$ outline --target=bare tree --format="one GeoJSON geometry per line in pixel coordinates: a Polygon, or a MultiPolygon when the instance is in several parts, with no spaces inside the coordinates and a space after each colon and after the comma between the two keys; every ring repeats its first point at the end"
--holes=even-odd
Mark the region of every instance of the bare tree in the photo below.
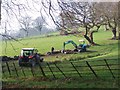
{"type": "MultiPolygon", "coordinates": [[[[102,25],[106,25],[109,26],[112,30],[114,40],[116,37],[116,31],[118,19],[118,8],[117,10],[118,6],[116,1],[116,3],[110,2],[111,3],[106,2],[102,3],[91,2],[93,3],[83,2],[76,2],[66,1],[66,2],[61,0],[57,0],[61,11],[60,15],[61,19],[60,21],[55,21],[55,20],[52,15],[53,14],[49,13],[56,25],[57,25],[63,29],[60,30],[71,30],[71,28],[76,28],[73,26],[78,26],[78,28],[81,27],[85,28],[85,31],[84,36],[89,43],[93,45],[96,45],[95,41],[94,43],[93,35],[96,31],[97,33],[99,29],[102,25]],[[96,28],[96,30],[92,30],[95,26],[96,28]],[[90,34],[90,35],[87,34],[91,33],[90,34]]],[[[52,12],[51,0],[49,0],[49,10],[51,10],[52,12]]]]}
{"type": "MultiPolygon", "coordinates": [[[[15,0],[0,0],[0,5],[2,6],[0,6],[2,11],[1,15],[0,16],[1,16],[0,21],[1,21],[2,33],[0,33],[1,37],[2,35],[3,41],[4,41],[6,45],[5,46],[5,51],[6,51],[8,40],[10,44],[15,52],[16,52],[15,48],[11,41],[13,40],[20,43],[21,45],[22,43],[18,40],[16,39],[18,38],[13,37],[8,34],[7,35],[8,30],[15,30],[14,27],[15,27],[18,22],[19,24],[19,18],[22,17],[24,11],[24,15],[25,13],[26,15],[28,8],[25,4],[22,4],[22,3],[15,0]],[[4,27],[4,23],[8,25],[6,25],[4,27]]],[[[19,28],[18,26],[17,28],[19,28]]]]}
{"type": "MultiPolygon", "coordinates": [[[[96,44],[94,41],[94,33],[98,31],[101,25],[105,25],[109,26],[112,30],[113,36],[113,38],[116,38],[116,31],[118,19],[117,14],[118,13],[117,4],[115,3],[108,3],[110,4],[103,2],[105,3],[96,3],[90,2],[92,3],[84,2],[72,1],[64,0],[58,0],[54,1],[50,0],[29,0],[33,3],[31,5],[28,0],[25,0],[24,3],[16,1],[17,0],[4,0],[2,6],[2,7],[6,13],[8,23],[10,21],[13,16],[17,19],[20,24],[21,22],[21,27],[24,28],[24,32],[25,31],[27,36],[28,36],[28,32],[30,25],[30,18],[25,19],[24,17],[24,20],[18,20],[23,16],[28,16],[28,11],[32,13],[37,12],[38,12],[44,16],[45,13],[49,18],[50,16],[53,22],[54,22],[56,26],[63,30],[63,29],[69,31],[76,28],[77,29],[80,27],[84,28],[84,36],[88,41],[91,44],[96,44]],[[56,19],[56,13],[59,13],[59,17],[58,15],[56,19]],[[39,9],[37,9],[35,5],[38,5],[39,9]],[[94,27],[96,27],[96,30],[93,30],[94,27]],[[44,15],[43,13],[44,10],[44,15]],[[57,12],[58,11],[60,12],[57,12]]],[[[36,25],[38,24],[39,31],[41,31],[42,25],[42,23],[38,22],[36,25]]]]}
{"type": "Polygon", "coordinates": [[[109,26],[112,30],[113,35],[112,39],[116,39],[117,34],[116,36],[117,32],[117,28],[118,20],[118,3],[112,3],[112,4],[108,6],[112,7],[110,8],[110,12],[109,15],[106,16],[108,23],[109,26]]]}
{"type": "Polygon", "coordinates": [[[34,20],[33,24],[34,26],[40,33],[41,35],[41,32],[42,28],[45,23],[45,19],[41,18],[43,17],[38,17],[34,20]]]}
{"type": "MultiPolygon", "coordinates": [[[[26,36],[28,36],[28,31],[30,27],[30,18],[28,17],[27,18],[23,16],[30,16],[28,15],[31,14],[29,15],[33,14],[36,15],[37,12],[38,15],[43,14],[42,16],[46,15],[45,14],[48,15],[49,18],[48,12],[47,14],[48,9],[43,8],[43,6],[48,7],[46,4],[45,6],[43,2],[48,3],[48,0],[21,0],[23,1],[15,0],[2,0],[2,4],[1,5],[1,0],[0,0],[0,4],[1,6],[0,11],[2,8],[2,21],[0,17],[0,19],[2,23],[5,22],[7,23],[7,28],[5,28],[7,29],[3,28],[4,31],[8,31],[8,28],[12,30],[16,28],[13,28],[16,26],[17,29],[19,29],[23,28],[26,33],[26,36]],[[17,24],[20,24],[20,27],[17,27],[17,24]],[[21,19],[21,20],[19,19],[20,17],[21,19]],[[44,15],[43,13],[44,12],[44,15]]],[[[12,37],[11,37],[5,33],[3,34],[4,33],[0,33],[0,34],[2,37],[7,38],[9,39],[7,40],[11,40],[12,39],[17,41],[17,39],[12,37]]],[[[8,41],[5,39],[5,43],[6,42],[8,41]]],[[[42,27],[39,27],[39,31],[40,29],[42,27]]]]}
{"type": "Polygon", "coordinates": [[[112,39],[116,39],[117,28],[118,18],[118,10],[119,12],[118,7],[118,2],[109,2],[105,3],[101,2],[97,5],[100,9],[99,8],[99,12],[102,16],[104,20],[104,22],[108,27],[109,25],[109,27],[111,30],[113,34],[113,35],[112,39]]]}
{"type": "Polygon", "coordinates": [[[31,21],[32,23],[31,17],[27,16],[20,19],[20,24],[22,28],[26,33],[26,36],[28,36],[30,27],[31,25],[31,21]]]}
{"type": "Polygon", "coordinates": [[[97,7],[96,9],[94,4],[96,3],[93,3],[93,4],[86,2],[73,2],[65,3],[61,1],[62,2],[58,2],[61,9],[62,10],[60,15],[62,20],[62,22],[58,24],[61,24],[62,27],[66,29],[67,27],[67,30],[71,30],[69,29],[72,28],[74,29],[76,26],[77,28],[81,27],[85,28],[85,31],[84,36],[88,41],[89,43],[94,45],[96,44],[93,39],[93,33],[97,32],[102,24],[103,21],[101,15],[100,15],[95,11],[97,11],[97,7]],[[97,27],[97,30],[92,30],[92,31],[90,30],[94,27],[97,27]],[[88,33],[90,33],[90,36],[88,36],[88,33]]]}
{"type": "Polygon", "coordinates": [[[1,23],[1,6],[2,0],[0,0],[0,25],[1,23]]]}

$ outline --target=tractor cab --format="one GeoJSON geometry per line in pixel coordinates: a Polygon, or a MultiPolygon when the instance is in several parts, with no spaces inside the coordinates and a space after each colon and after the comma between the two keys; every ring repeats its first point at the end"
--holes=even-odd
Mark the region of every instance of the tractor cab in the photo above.
{"type": "Polygon", "coordinates": [[[36,52],[37,54],[38,50],[34,48],[22,48],[21,52],[21,56],[28,56],[26,57],[33,56],[36,52]]]}
{"type": "Polygon", "coordinates": [[[82,43],[77,46],[80,47],[79,53],[80,52],[86,51],[87,44],[86,46],[85,41],[86,40],[81,39],[83,40],[80,40],[78,41],[82,43]]]}

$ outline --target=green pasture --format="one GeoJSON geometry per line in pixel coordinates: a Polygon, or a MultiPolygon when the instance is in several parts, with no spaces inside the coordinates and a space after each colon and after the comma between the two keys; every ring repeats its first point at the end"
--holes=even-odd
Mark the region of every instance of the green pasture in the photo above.
{"type": "MultiPolygon", "coordinates": [[[[63,42],[70,40],[73,40],[76,44],[80,44],[79,40],[84,38],[80,36],[78,37],[77,37],[73,35],[69,35],[67,36],[58,36],[38,37],[40,36],[26,38],[22,39],[19,39],[19,42],[13,41],[8,41],[7,44],[3,41],[2,44],[2,55],[12,56],[19,55],[21,50],[21,48],[25,48],[32,47],[30,48],[34,47],[38,49],[39,53],[43,54],[47,54],[46,53],[51,51],[51,47],[54,47],[56,51],[57,50],[62,50],[63,44],[63,42]]],[[[68,54],[70,55],[65,54],[61,54],[49,56],[44,57],[45,59],[45,61],[49,61],[62,60],[66,60],[66,59],[68,60],[72,58],[76,59],[80,58],[78,59],[93,58],[91,59],[96,58],[103,58],[101,57],[109,58],[116,57],[117,59],[118,53],[118,41],[116,40],[110,40],[110,39],[112,36],[112,32],[110,31],[104,31],[101,29],[100,31],[94,34],[94,41],[98,44],[100,45],[98,46],[91,46],[91,47],[87,49],[92,52],[87,52],[75,54],[68,54]],[[57,55],[57,59],[56,57],[57,55]]],[[[71,45],[73,44],[68,44],[67,46],[66,44],[66,49],[73,49],[75,48],[71,45]]],[[[87,40],[86,43],[87,44],[88,44],[87,40]]]]}
{"type": "MultiPolygon", "coordinates": [[[[118,82],[119,78],[118,69],[119,69],[118,65],[114,65],[110,67],[116,78],[114,79],[111,74],[107,67],[105,66],[96,67],[96,65],[105,65],[104,59],[110,59],[112,60],[107,60],[108,64],[118,64],[118,40],[110,40],[112,36],[112,35],[111,31],[103,31],[101,27],[101,30],[98,32],[94,34],[94,39],[97,44],[99,44],[99,46],[92,46],[87,50],[90,52],[85,52],[73,54],[59,54],[47,56],[44,56],[44,61],[42,64],[44,70],[48,78],[44,78],[41,73],[38,66],[33,67],[35,71],[35,75],[33,78],[30,67],[24,67],[25,73],[28,77],[24,77],[18,64],[18,61],[14,61],[15,64],[19,74],[19,77],[17,77],[15,71],[13,67],[13,61],[10,61],[9,64],[12,71],[11,72],[13,76],[9,76],[9,73],[7,72],[4,73],[2,81],[3,81],[3,87],[14,88],[22,88],[20,87],[27,88],[118,88],[118,82]],[[95,78],[95,77],[88,67],[87,68],[86,62],[87,60],[97,74],[99,78],[95,78]],[[71,71],[74,70],[74,69],[70,63],[71,62],[73,62],[77,69],[81,74],[84,78],[80,78],[76,71],[71,71]],[[49,63],[53,71],[57,78],[58,79],[54,79],[51,72],[45,62],[49,63]],[[61,73],[55,66],[53,63],[57,63],[61,70],[66,74],[67,78],[64,77],[61,73]],[[57,70],[60,72],[55,72],[57,70]],[[99,60],[103,60],[104,61],[99,61],[99,60]],[[85,66],[85,67],[81,67],[81,66],[85,66]]],[[[19,39],[19,42],[13,41],[8,41],[7,44],[7,48],[5,42],[2,42],[2,55],[12,56],[19,55],[20,53],[21,48],[23,48],[34,47],[38,49],[40,54],[45,54],[51,50],[51,47],[54,47],[56,51],[57,50],[62,50],[63,42],[67,41],[68,40],[73,40],[75,43],[80,44],[79,39],[84,39],[81,35],[77,37],[73,35],[63,36],[58,36],[54,35],[56,36],[48,36],[44,37],[38,36],[21,39],[19,39]],[[11,42],[14,47],[14,50],[11,44],[11,42]]],[[[70,45],[66,45],[66,49],[74,49],[74,48],[71,43],[70,45]]],[[[3,62],[2,66],[6,66],[5,62],[3,62]]],[[[4,67],[4,70],[7,70],[7,67],[4,67]]],[[[87,40],[85,44],[88,44],[87,40]]]]}
{"type": "MultiPolygon", "coordinates": [[[[4,51],[3,54],[4,55],[12,56],[17,55],[19,55],[21,48],[35,47],[36,48],[39,50],[39,53],[44,54],[47,52],[48,52],[52,49],[50,48],[53,47],[57,50],[62,50],[63,41],[64,42],[68,40],[74,40],[77,44],[78,42],[78,40],[83,38],[79,37],[80,38],[71,35],[69,36],[59,36],[45,37],[40,38],[42,37],[28,38],[22,40],[18,40],[23,44],[21,44],[15,41],[8,41],[7,49],[6,54],[4,51]],[[15,48],[16,51],[15,52],[10,44],[10,42],[12,43],[15,48]]],[[[3,45],[2,48],[3,46],[3,51],[5,50],[5,44],[3,41],[3,45]]],[[[66,46],[68,47],[71,46],[69,47],[73,47],[72,45],[68,45],[70,46],[66,46]]]]}

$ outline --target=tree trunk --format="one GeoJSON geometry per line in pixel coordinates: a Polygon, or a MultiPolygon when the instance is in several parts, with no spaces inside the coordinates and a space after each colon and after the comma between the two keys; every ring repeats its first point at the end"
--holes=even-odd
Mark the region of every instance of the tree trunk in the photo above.
{"type": "Polygon", "coordinates": [[[28,38],[28,31],[26,31],[26,35],[28,38]]]}
{"type": "Polygon", "coordinates": [[[91,40],[90,39],[87,35],[88,33],[88,29],[86,25],[86,31],[84,37],[91,45],[91,40]]]}
{"type": "Polygon", "coordinates": [[[84,37],[91,45],[94,45],[94,42],[92,42],[93,38],[91,41],[91,38],[87,36],[88,32],[88,29],[86,25],[86,31],[84,37]]]}
{"type": "Polygon", "coordinates": [[[40,36],[41,34],[41,30],[39,30],[40,36]]]}
{"type": "Polygon", "coordinates": [[[87,35],[84,35],[84,37],[91,45],[92,43],[90,39],[87,35]]]}
{"type": "Polygon", "coordinates": [[[116,39],[116,28],[113,28],[112,31],[113,35],[112,39],[116,39]]]}
{"type": "Polygon", "coordinates": [[[116,29],[117,25],[115,17],[114,19],[114,26],[111,25],[110,21],[108,21],[108,24],[109,26],[112,30],[113,35],[112,39],[116,39],[116,31],[117,33],[116,29]]]}
{"type": "Polygon", "coordinates": [[[94,45],[95,45],[95,43],[93,37],[93,33],[98,32],[96,31],[92,31],[90,34],[91,44],[94,45]]]}
{"type": "Polygon", "coordinates": [[[39,31],[41,36],[42,26],[39,26],[39,31]]]}
{"type": "Polygon", "coordinates": [[[97,30],[95,31],[92,31],[90,34],[90,38],[93,45],[98,45],[94,42],[93,35],[96,31],[97,32],[98,32],[98,31],[100,27],[100,26],[101,25],[97,26],[97,30]]]}
{"type": "Polygon", "coordinates": [[[86,26],[86,34],[84,35],[84,39],[85,37],[87,41],[92,45],[99,45],[95,43],[93,37],[93,35],[96,31],[97,33],[100,27],[100,25],[95,27],[97,27],[97,29],[98,30],[94,31],[91,32],[89,38],[87,35],[88,31],[87,30],[88,28],[86,26]]]}

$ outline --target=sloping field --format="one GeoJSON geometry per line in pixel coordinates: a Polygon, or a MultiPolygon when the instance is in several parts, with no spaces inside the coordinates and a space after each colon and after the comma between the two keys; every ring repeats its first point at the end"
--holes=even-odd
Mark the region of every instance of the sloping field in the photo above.
{"type": "MultiPolygon", "coordinates": [[[[116,40],[110,40],[110,39],[112,35],[110,31],[102,31],[102,30],[97,33],[94,34],[94,38],[95,42],[99,44],[99,46],[92,46],[87,50],[90,52],[85,52],[74,54],[59,54],[47,56],[44,56],[44,61],[42,65],[44,71],[47,77],[44,77],[41,72],[39,66],[34,67],[33,69],[29,67],[24,67],[23,69],[25,72],[25,76],[23,73],[21,67],[19,67],[18,62],[19,61],[12,61],[8,62],[11,72],[11,76],[6,65],[6,62],[3,62],[4,71],[3,80],[2,78],[4,88],[22,88],[20,87],[27,88],[118,88],[119,75],[118,50],[118,41],[116,40]],[[53,72],[54,73],[51,72],[49,67],[47,64],[48,62],[50,66],[53,72]],[[95,72],[96,76],[93,72],[90,67],[90,65],[95,72]],[[106,63],[104,59],[107,59],[107,63],[106,63]],[[55,65],[55,62],[58,67],[58,69],[55,65]],[[73,62],[74,66],[70,63],[73,62]],[[18,71],[16,72],[15,67],[18,71]],[[60,71],[62,69],[63,73],[60,71]],[[14,63],[16,65],[15,66],[14,68],[14,63]],[[81,76],[79,74],[80,72],[81,76]],[[108,64],[109,66],[106,65],[108,64]],[[18,72],[18,76],[17,75],[18,72]]],[[[50,51],[51,47],[53,46],[57,50],[61,50],[63,42],[68,40],[72,40],[79,44],[78,40],[84,38],[82,37],[77,37],[70,35],[68,36],[58,36],[46,37],[40,38],[42,37],[26,38],[19,41],[25,45],[23,45],[17,42],[11,41],[8,41],[6,52],[7,53],[3,52],[3,55],[13,56],[15,55],[19,55],[21,48],[26,47],[36,47],[39,51],[42,54],[46,54],[46,52],[50,51]],[[13,44],[14,48],[16,50],[15,52],[10,44],[10,42],[13,44]]],[[[74,47],[70,44],[65,47],[68,49],[74,49],[74,47]]],[[[2,49],[5,50],[5,43],[3,43],[2,49]]]]}
{"type": "MultiPolygon", "coordinates": [[[[34,47],[38,49],[39,53],[43,54],[47,54],[46,53],[51,51],[51,47],[54,47],[56,51],[57,50],[62,50],[63,46],[63,42],[70,40],[73,40],[76,44],[80,44],[79,40],[84,38],[82,37],[78,37],[71,35],[67,36],[60,36],[44,37],[39,37],[27,38],[20,40],[18,41],[20,42],[12,41],[8,41],[7,44],[7,46],[5,42],[2,43],[2,52],[3,50],[2,54],[4,55],[11,56],[19,55],[21,50],[21,48],[30,47],[34,47]],[[14,46],[14,50],[13,48],[14,46]]],[[[75,54],[61,54],[49,56],[44,57],[45,59],[45,61],[53,61],[57,59],[58,60],[70,59],[72,58],[76,59],[80,58],[79,59],[91,58],[95,57],[93,58],[102,58],[106,57],[110,58],[115,57],[117,58],[118,54],[118,41],[116,40],[110,40],[110,39],[112,35],[111,31],[104,31],[100,30],[99,32],[94,34],[94,38],[95,42],[99,44],[101,46],[92,46],[89,48],[87,49],[91,52],[87,52],[75,54]],[[57,58],[56,57],[57,55],[57,58]]],[[[75,48],[71,45],[73,44],[68,44],[67,46],[66,44],[66,49],[73,49],[75,48]]],[[[86,44],[88,43],[86,40],[86,44]]]]}

